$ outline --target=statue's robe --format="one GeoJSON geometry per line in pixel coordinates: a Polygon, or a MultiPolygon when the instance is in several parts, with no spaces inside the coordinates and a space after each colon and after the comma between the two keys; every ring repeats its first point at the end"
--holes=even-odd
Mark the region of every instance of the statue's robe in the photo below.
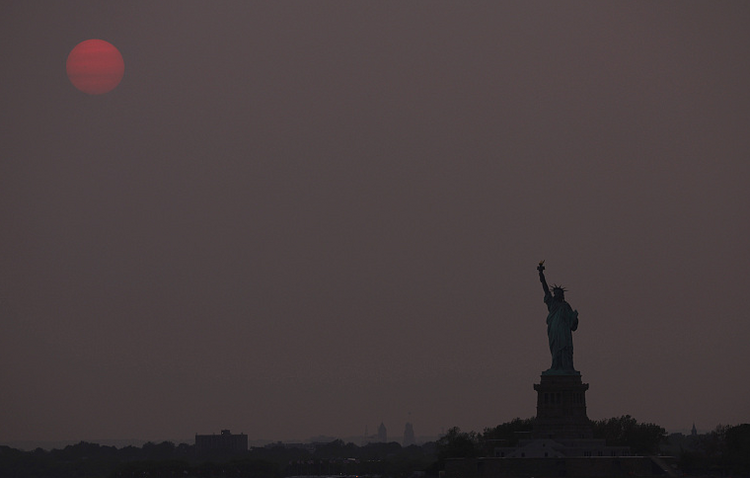
{"type": "Polygon", "coordinates": [[[552,355],[552,366],[548,372],[555,373],[564,373],[566,372],[575,373],[573,366],[573,352],[572,331],[576,331],[578,324],[578,312],[573,310],[569,304],[565,301],[558,301],[550,294],[545,294],[544,301],[548,308],[548,315],[546,320],[550,351],[552,355]]]}

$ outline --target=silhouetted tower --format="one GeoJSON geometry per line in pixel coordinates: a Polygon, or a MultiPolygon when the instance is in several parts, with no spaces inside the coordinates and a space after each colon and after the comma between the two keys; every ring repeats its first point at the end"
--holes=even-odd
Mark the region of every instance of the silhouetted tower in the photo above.
{"type": "Polygon", "coordinates": [[[378,428],[378,433],[377,437],[379,442],[387,442],[387,433],[386,428],[383,423],[382,421],[378,428]]]}
{"type": "Polygon", "coordinates": [[[694,422],[692,428],[691,432],[691,436],[697,436],[697,430],[694,422]]]}
{"type": "Polygon", "coordinates": [[[411,423],[407,422],[405,426],[404,434],[403,439],[403,446],[406,447],[416,444],[415,439],[413,427],[411,423]]]}

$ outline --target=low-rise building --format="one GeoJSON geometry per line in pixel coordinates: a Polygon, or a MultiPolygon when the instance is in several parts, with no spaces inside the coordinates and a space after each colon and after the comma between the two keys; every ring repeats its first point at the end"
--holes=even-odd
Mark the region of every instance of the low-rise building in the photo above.
{"type": "Polygon", "coordinates": [[[247,452],[248,448],[248,437],[245,433],[239,434],[233,434],[228,430],[222,430],[219,435],[214,434],[208,435],[195,435],[195,444],[196,450],[200,452],[213,451],[247,452]]]}

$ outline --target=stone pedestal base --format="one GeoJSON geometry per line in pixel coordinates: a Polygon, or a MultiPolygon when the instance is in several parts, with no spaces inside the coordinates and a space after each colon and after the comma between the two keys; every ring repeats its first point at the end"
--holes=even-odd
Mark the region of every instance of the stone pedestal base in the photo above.
{"type": "Polygon", "coordinates": [[[585,391],[589,388],[588,384],[582,383],[581,375],[542,375],[540,383],[533,386],[538,393],[537,408],[537,414],[532,435],[536,439],[570,440],[591,439],[593,435],[592,428],[586,413],[585,391]]]}

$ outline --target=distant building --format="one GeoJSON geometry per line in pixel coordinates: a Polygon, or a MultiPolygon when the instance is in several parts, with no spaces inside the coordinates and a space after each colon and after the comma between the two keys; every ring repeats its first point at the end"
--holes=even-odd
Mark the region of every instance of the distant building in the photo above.
{"type": "Polygon", "coordinates": [[[416,444],[413,427],[411,423],[407,422],[405,426],[404,434],[403,439],[403,446],[406,447],[416,444]]]}
{"type": "Polygon", "coordinates": [[[387,442],[387,431],[385,426],[381,421],[381,423],[378,428],[378,432],[377,437],[379,442],[387,442]]]}
{"type": "Polygon", "coordinates": [[[209,435],[195,435],[195,444],[196,450],[200,452],[213,451],[246,452],[248,449],[248,436],[245,434],[231,434],[230,430],[222,430],[220,435],[213,434],[209,435]]]}
{"type": "Polygon", "coordinates": [[[694,422],[692,428],[691,432],[691,436],[695,437],[696,436],[698,435],[696,426],[694,422]]]}

